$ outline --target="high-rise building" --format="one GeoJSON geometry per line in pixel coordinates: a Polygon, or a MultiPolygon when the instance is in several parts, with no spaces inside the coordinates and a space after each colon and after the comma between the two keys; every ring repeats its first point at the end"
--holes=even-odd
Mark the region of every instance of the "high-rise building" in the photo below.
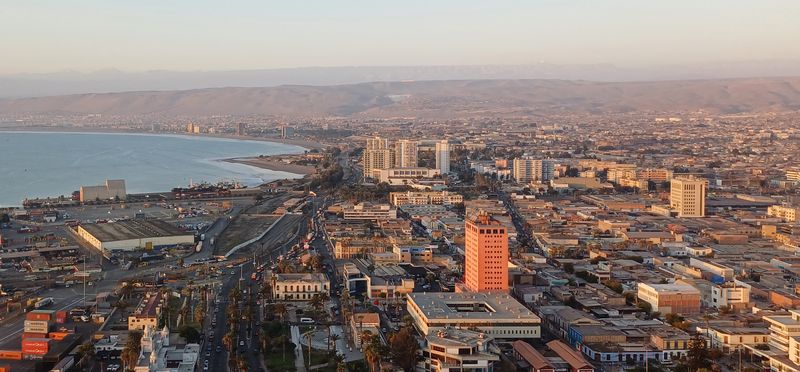
{"type": "Polygon", "coordinates": [[[677,211],[679,217],[705,217],[705,203],[707,183],[705,179],[694,177],[676,177],[671,180],[670,193],[670,206],[677,211]]]}
{"type": "Polygon", "coordinates": [[[417,167],[418,159],[418,144],[415,140],[398,140],[395,144],[395,161],[394,168],[410,168],[417,167]]]}
{"type": "Polygon", "coordinates": [[[439,171],[442,176],[444,176],[450,172],[450,161],[449,156],[450,146],[447,140],[441,140],[436,143],[435,148],[435,153],[436,167],[439,171]]]}
{"type": "Polygon", "coordinates": [[[514,159],[512,174],[515,180],[520,183],[539,182],[545,182],[554,179],[554,163],[550,160],[537,159],[525,156],[527,157],[518,158],[514,159]]]}
{"type": "Polygon", "coordinates": [[[284,126],[281,126],[281,137],[282,139],[286,139],[292,136],[294,131],[294,128],[286,125],[282,125],[284,126]]]}
{"type": "Polygon", "coordinates": [[[480,211],[476,214],[468,217],[465,222],[465,276],[464,280],[466,290],[479,292],[490,291],[508,291],[508,232],[502,224],[484,211],[480,211]]]}
{"type": "Polygon", "coordinates": [[[246,123],[238,123],[236,129],[236,135],[239,136],[244,136],[246,132],[246,123]]]}
{"type": "Polygon", "coordinates": [[[367,139],[366,147],[363,152],[362,159],[363,172],[365,178],[375,178],[375,172],[378,171],[393,168],[395,160],[395,153],[389,147],[388,140],[378,137],[367,139]]]}
{"type": "Polygon", "coordinates": [[[192,123],[188,123],[186,129],[187,133],[194,133],[194,124],[192,123]]]}

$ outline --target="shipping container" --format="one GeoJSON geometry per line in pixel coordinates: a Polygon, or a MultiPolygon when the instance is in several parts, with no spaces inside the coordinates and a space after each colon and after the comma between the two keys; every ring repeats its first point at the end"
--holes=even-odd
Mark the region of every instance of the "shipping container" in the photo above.
{"type": "Polygon", "coordinates": [[[68,332],[51,332],[46,336],[49,338],[55,341],[60,341],[64,339],[67,335],[72,334],[68,332]]]}
{"type": "Polygon", "coordinates": [[[31,338],[22,340],[22,351],[23,355],[45,355],[49,350],[49,346],[50,340],[45,338],[31,338]]]}
{"type": "Polygon", "coordinates": [[[55,320],[57,324],[62,324],[66,323],[68,314],[68,312],[64,310],[56,312],[56,315],[55,320]]]}
{"type": "Polygon", "coordinates": [[[0,359],[7,360],[21,360],[22,358],[22,351],[18,350],[0,350],[0,359]]]}
{"type": "Polygon", "coordinates": [[[24,332],[46,333],[50,330],[50,326],[48,322],[42,321],[30,321],[26,320],[24,323],[24,332]]]}
{"type": "Polygon", "coordinates": [[[31,338],[47,338],[48,334],[47,333],[35,332],[29,332],[27,331],[22,333],[22,338],[23,340],[31,338]]]}
{"type": "Polygon", "coordinates": [[[43,321],[47,322],[51,321],[51,315],[52,314],[44,312],[32,311],[26,314],[26,320],[35,321],[43,321]]]}

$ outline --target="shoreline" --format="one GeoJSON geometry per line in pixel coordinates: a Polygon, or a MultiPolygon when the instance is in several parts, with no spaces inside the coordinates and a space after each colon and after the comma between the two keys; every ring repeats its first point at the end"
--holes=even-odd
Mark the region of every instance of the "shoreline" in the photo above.
{"type": "Polygon", "coordinates": [[[237,164],[241,164],[267,170],[291,173],[301,176],[300,178],[317,173],[315,167],[294,164],[290,164],[269,159],[276,154],[262,158],[258,157],[239,157],[223,159],[220,159],[220,161],[237,164]]]}
{"type": "Polygon", "coordinates": [[[167,136],[198,137],[216,138],[237,140],[267,142],[297,146],[307,150],[324,148],[323,144],[297,139],[288,139],[259,137],[241,136],[222,134],[214,134],[202,133],[198,134],[190,133],[157,132],[118,130],[107,128],[86,128],[64,127],[5,127],[0,124],[0,133],[4,132],[31,133],[61,133],[68,134],[72,133],[89,134],[117,134],[167,136]]]}

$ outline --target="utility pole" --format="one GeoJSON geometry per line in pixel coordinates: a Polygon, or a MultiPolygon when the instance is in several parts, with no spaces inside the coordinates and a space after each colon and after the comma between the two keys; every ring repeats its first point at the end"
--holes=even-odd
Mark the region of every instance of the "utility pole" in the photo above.
{"type": "Polygon", "coordinates": [[[86,257],[84,254],[83,259],[83,298],[82,302],[84,309],[86,305],[86,284],[87,278],[86,273],[87,275],[86,268],[86,257]]]}

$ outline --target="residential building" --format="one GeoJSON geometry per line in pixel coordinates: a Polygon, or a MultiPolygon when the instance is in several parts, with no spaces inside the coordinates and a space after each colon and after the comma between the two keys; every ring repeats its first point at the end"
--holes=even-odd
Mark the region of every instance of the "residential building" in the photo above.
{"type": "Polygon", "coordinates": [[[418,167],[418,144],[416,141],[403,139],[397,141],[395,144],[395,161],[394,168],[414,168],[418,167]]]}
{"type": "Polygon", "coordinates": [[[555,372],[556,368],[550,358],[547,358],[529,344],[521,340],[516,340],[512,345],[515,359],[526,362],[527,368],[523,368],[525,372],[555,372]]]}
{"type": "Polygon", "coordinates": [[[349,204],[343,206],[343,216],[345,220],[376,220],[397,219],[397,209],[388,204],[382,204],[360,203],[358,204],[349,204]]]}
{"type": "Polygon", "coordinates": [[[550,160],[537,159],[525,156],[527,157],[517,158],[513,160],[513,166],[512,175],[515,180],[520,183],[529,183],[533,182],[538,183],[548,182],[554,178],[554,162],[550,160]]]}
{"type": "Polygon", "coordinates": [[[362,155],[362,164],[364,177],[369,178],[376,178],[376,172],[394,167],[395,155],[393,150],[389,147],[388,140],[378,137],[367,139],[367,143],[362,155]]]}
{"type": "Polygon", "coordinates": [[[704,325],[699,325],[697,329],[698,333],[708,335],[711,347],[718,348],[726,352],[739,349],[747,346],[764,345],[768,344],[770,331],[766,328],[748,327],[732,327],[712,325],[708,327],[704,325]]]}
{"type": "Polygon", "coordinates": [[[658,284],[638,283],[637,295],[639,299],[650,304],[652,312],[659,312],[662,314],[672,313],[685,314],[691,314],[698,313],[700,309],[701,297],[700,291],[688,284],[679,281],[679,282],[667,284],[658,284]]]}
{"type": "Polygon", "coordinates": [[[436,143],[435,148],[435,155],[436,167],[441,175],[447,175],[450,171],[450,146],[447,140],[441,140],[436,143]]]}
{"type": "Polygon", "coordinates": [[[693,177],[676,177],[671,180],[670,197],[670,206],[677,211],[678,217],[705,217],[705,201],[706,197],[707,181],[704,179],[693,177]]]}
{"type": "Polygon", "coordinates": [[[418,167],[416,168],[392,168],[375,170],[372,177],[381,183],[386,183],[397,186],[404,185],[412,185],[420,181],[431,179],[440,175],[439,169],[433,169],[418,167]]]}
{"type": "Polygon", "coordinates": [[[450,328],[475,328],[497,339],[540,338],[540,318],[508,294],[496,292],[480,293],[463,293],[442,292],[428,293],[414,292],[407,295],[407,309],[420,333],[424,335],[435,334],[438,330],[450,328]]]}
{"type": "Polygon", "coordinates": [[[763,316],[763,320],[769,325],[769,331],[768,348],[765,348],[760,344],[753,345],[743,344],[750,352],[769,361],[769,366],[771,371],[780,372],[796,372],[800,371],[800,333],[800,310],[790,310],[788,314],[784,313],[779,313],[763,316]]]}
{"type": "Polygon", "coordinates": [[[354,313],[351,318],[350,327],[354,338],[355,346],[361,349],[364,336],[366,334],[370,334],[374,336],[380,336],[380,317],[378,313],[372,313],[362,312],[360,313],[354,313]]]}
{"type": "Polygon", "coordinates": [[[330,282],[327,276],[323,273],[274,273],[271,285],[274,298],[278,300],[290,301],[294,300],[301,301],[308,301],[315,295],[328,294],[330,290],[330,282]]]}
{"type": "Polygon", "coordinates": [[[484,372],[491,372],[500,359],[500,350],[494,343],[494,339],[484,333],[463,329],[442,329],[433,334],[428,334],[425,338],[425,346],[422,351],[425,371],[444,372],[459,372],[463,371],[484,372]]]}
{"type": "Polygon", "coordinates": [[[569,365],[569,372],[594,372],[594,367],[585,359],[581,353],[560,341],[555,340],[547,343],[547,346],[569,365]]]}
{"type": "Polygon", "coordinates": [[[442,204],[449,205],[463,202],[463,196],[459,194],[453,193],[446,191],[407,191],[405,192],[393,192],[389,194],[390,203],[395,206],[400,206],[409,204],[416,205],[442,204]]]}
{"type": "Polygon", "coordinates": [[[479,292],[488,291],[499,291],[508,292],[508,233],[506,227],[482,210],[476,214],[468,217],[465,222],[465,253],[464,282],[466,290],[479,292]]]}

